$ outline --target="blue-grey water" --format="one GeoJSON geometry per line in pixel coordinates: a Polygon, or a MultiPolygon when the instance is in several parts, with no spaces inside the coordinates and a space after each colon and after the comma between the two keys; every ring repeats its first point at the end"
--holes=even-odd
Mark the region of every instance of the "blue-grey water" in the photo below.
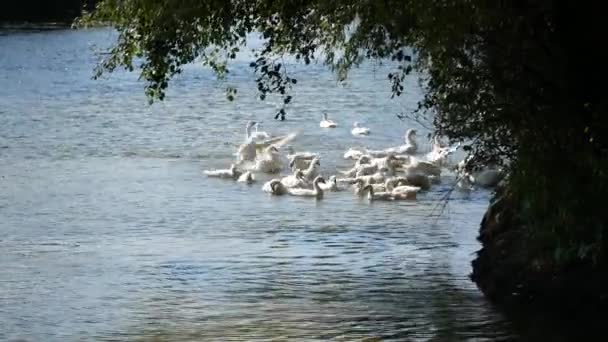
{"type": "Polygon", "coordinates": [[[351,164],[341,158],[348,146],[383,147],[397,145],[408,127],[418,128],[423,139],[429,121],[401,120],[395,114],[412,111],[421,93],[416,79],[409,80],[405,95],[392,101],[386,74],[390,65],[368,64],[355,71],[346,84],[338,84],[332,74],[319,64],[306,67],[289,64],[290,72],[299,79],[286,122],[273,121],[277,100],[258,101],[247,55],[238,59],[227,79],[219,80],[198,65],[190,65],[171,85],[166,101],[149,106],[137,75],[120,71],[96,81],[90,79],[99,56],[95,51],[109,45],[115,37],[109,30],[4,31],[0,31],[0,340],[43,341],[124,340],[183,341],[272,340],[495,340],[517,336],[512,324],[487,302],[468,277],[477,244],[478,225],[491,193],[482,190],[467,194],[454,193],[444,209],[439,207],[453,180],[450,175],[415,202],[373,203],[356,199],[351,192],[328,193],[322,201],[292,197],[271,197],[261,191],[264,176],[252,186],[204,177],[201,170],[225,167],[233,160],[235,148],[244,138],[244,123],[251,118],[262,122],[261,128],[276,135],[299,130],[294,148],[321,153],[323,173],[329,175],[351,164]],[[373,131],[369,137],[355,139],[349,132],[353,121],[361,121],[373,131]],[[321,112],[326,110],[341,125],[335,130],[318,129],[321,112]],[[237,101],[226,101],[223,91],[227,85],[239,87],[237,101]]]}

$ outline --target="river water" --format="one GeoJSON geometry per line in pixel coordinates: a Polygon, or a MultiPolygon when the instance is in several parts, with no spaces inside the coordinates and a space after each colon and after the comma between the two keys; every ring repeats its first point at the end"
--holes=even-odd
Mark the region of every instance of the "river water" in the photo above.
{"type": "Polygon", "coordinates": [[[293,145],[297,150],[319,151],[324,175],[351,165],[340,157],[348,147],[366,146],[376,148],[398,144],[406,128],[417,127],[424,139],[428,122],[397,118],[397,113],[412,111],[421,94],[416,80],[409,80],[404,97],[392,101],[386,75],[389,65],[368,64],[357,70],[345,84],[338,84],[332,74],[320,65],[290,65],[290,72],[299,79],[286,122],[274,121],[275,103],[258,101],[247,55],[237,60],[227,80],[217,81],[211,73],[193,64],[172,83],[166,101],[149,106],[136,75],[122,72],[95,81],[90,78],[99,56],[94,51],[111,43],[115,36],[108,30],[76,31],[72,30],[14,31],[0,31],[0,277],[0,340],[45,341],[120,340],[152,341],[303,340],[497,340],[517,337],[513,324],[487,302],[468,277],[478,244],[475,239],[490,193],[480,190],[469,194],[453,193],[445,208],[439,208],[454,179],[449,176],[415,202],[373,203],[356,199],[351,192],[330,193],[321,201],[286,196],[273,198],[261,191],[261,181],[251,186],[204,177],[202,170],[229,166],[236,145],[244,139],[244,123],[251,118],[262,122],[261,128],[275,134],[300,131],[293,145]],[[318,123],[324,109],[341,125],[336,130],[319,130],[318,123]],[[373,131],[368,138],[350,136],[350,124],[359,120],[373,131]],[[227,84],[239,87],[237,100],[229,103],[223,94],[227,84]]]}

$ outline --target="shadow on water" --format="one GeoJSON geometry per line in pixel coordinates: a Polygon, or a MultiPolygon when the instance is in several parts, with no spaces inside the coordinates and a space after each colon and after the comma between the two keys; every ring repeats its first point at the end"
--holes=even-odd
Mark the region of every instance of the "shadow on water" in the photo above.
{"type": "MultiPolygon", "coordinates": [[[[199,286],[203,277],[208,282],[214,282],[214,267],[206,267],[191,261],[162,266],[166,281],[164,286],[170,294],[161,296],[141,297],[133,304],[134,312],[125,325],[98,337],[105,340],[122,339],[137,341],[196,341],[220,338],[224,340],[322,340],[350,341],[355,340],[376,341],[425,340],[448,341],[467,339],[482,340],[510,340],[515,338],[511,325],[486,302],[473,287],[463,288],[464,277],[455,282],[448,272],[451,266],[450,254],[441,249],[428,249],[431,260],[418,260],[422,265],[413,266],[394,256],[386,255],[383,264],[359,262],[343,263],[331,255],[294,256],[287,261],[277,261],[275,257],[259,258],[254,264],[256,271],[240,271],[244,274],[232,274],[232,280],[226,282],[222,289],[207,291],[199,286]],[[213,297],[216,305],[204,306],[207,297],[213,297]]],[[[357,257],[366,259],[362,251],[357,257]]],[[[221,267],[222,275],[229,271],[221,267]]]]}

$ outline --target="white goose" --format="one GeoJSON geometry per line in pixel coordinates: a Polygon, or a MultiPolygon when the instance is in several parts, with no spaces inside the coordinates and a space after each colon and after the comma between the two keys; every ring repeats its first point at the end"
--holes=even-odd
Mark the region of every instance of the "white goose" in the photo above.
{"type": "Polygon", "coordinates": [[[415,200],[417,196],[417,193],[422,189],[419,187],[412,186],[406,185],[402,185],[392,189],[391,192],[393,195],[394,199],[409,200],[415,200]]]}
{"type": "Polygon", "coordinates": [[[387,200],[389,201],[393,200],[393,194],[389,192],[374,192],[373,188],[371,185],[367,185],[364,187],[364,191],[367,191],[369,201],[383,200],[387,200]]]}
{"type": "Polygon", "coordinates": [[[398,153],[401,154],[415,154],[418,150],[418,145],[415,139],[417,132],[415,129],[408,129],[405,134],[405,145],[400,146],[398,149],[398,153]]]}
{"type": "Polygon", "coordinates": [[[362,180],[367,184],[375,184],[384,183],[386,180],[386,175],[388,171],[388,170],[382,168],[372,175],[369,175],[356,177],[356,179],[360,179],[362,180]]]}
{"type": "Polygon", "coordinates": [[[323,194],[323,189],[320,188],[319,183],[325,183],[324,179],[320,176],[318,176],[314,179],[313,184],[313,189],[299,189],[301,188],[287,189],[287,190],[290,195],[298,196],[313,197],[319,199],[323,198],[324,192],[323,194]]]}
{"type": "Polygon", "coordinates": [[[304,178],[303,172],[300,170],[295,170],[294,174],[284,177],[281,179],[281,183],[287,188],[306,188],[308,187],[308,183],[304,178]]]}
{"type": "Polygon", "coordinates": [[[350,149],[346,151],[343,157],[345,158],[343,159],[351,159],[356,160],[360,158],[360,157],[365,154],[362,151],[353,149],[354,148],[348,148],[350,149]]]}
{"type": "Polygon", "coordinates": [[[372,184],[371,184],[375,192],[391,192],[395,187],[395,186],[407,184],[407,180],[403,177],[392,177],[394,178],[387,179],[384,183],[372,184]]]}
{"type": "Polygon", "coordinates": [[[281,171],[283,167],[283,163],[280,155],[278,149],[273,145],[271,145],[265,149],[263,153],[257,156],[254,169],[260,172],[271,173],[276,173],[281,171]]]}
{"type": "Polygon", "coordinates": [[[237,163],[250,162],[254,162],[257,155],[256,142],[251,137],[251,128],[257,123],[254,121],[248,121],[245,128],[246,133],[245,142],[239,146],[236,154],[237,158],[237,163]]]}
{"type": "Polygon", "coordinates": [[[441,172],[441,168],[433,163],[426,161],[418,160],[417,158],[411,157],[408,164],[403,166],[406,172],[412,174],[417,174],[415,173],[422,174],[432,176],[440,176],[441,172]]]}
{"type": "Polygon", "coordinates": [[[294,152],[293,146],[289,145],[286,147],[287,153],[287,158],[289,161],[290,168],[293,170],[298,169],[305,169],[309,167],[310,163],[315,157],[319,157],[317,153],[305,152],[294,152]]]}
{"type": "Polygon", "coordinates": [[[287,188],[283,185],[279,179],[272,179],[264,184],[262,188],[263,191],[268,193],[272,195],[283,195],[287,194],[287,188]]]}
{"type": "Polygon", "coordinates": [[[471,172],[467,170],[467,166],[473,158],[473,155],[469,155],[457,164],[456,168],[456,172],[459,177],[459,187],[471,190],[473,185],[478,185],[485,188],[490,188],[496,186],[504,176],[504,172],[498,167],[494,165],[490,165],[480,170],[471,172]]]}
{"type": "Polygon", "coordinates": [[[363,179],[357,178],[359,179],[355,179],[353,183],[354,194],[359,197],[363,197],[364,196],[366,192],[365,187],[365,182],[363,179]]]}
{"type": "Polygon", "coordinates": [[[424,174],[420,173],[418,173],[406,172],[405,176],[404,177],[406,180],[406,184],[409,185],[419,187],[423,190],[429,190],[431,186],[431,181],[430,177],[424,174]]]}
{"type": "Polygon", "coordinates": [[[405,144],[397,147],[388,148],[383,150],[366,150],[366,153],[376,158],[386,157],[392,154],[407,154],[411,155],[416,153],[418,149],[418,145],[415,139],[417,132],[415,129],[407,129],[405,136],[405,144]]]}
{"type": "Polygon", "coordinates": [[[258,130],[260,123],[258,122],[254,122],[255,132],[250,132],[250,138],[255,141],[258,142],[263,142],[269,139],[270,139],[270,135],[266,132],[262,131],[258,131],[258,130]]]}
{"type": "Polygon", "coordinates": [[[357,162],[354,167],[346,171],[338,171],[342,174],[348,177],[353,177],[365,175],[370,175],[378,171],[378,166],[374,164],[360,164],[357,162]]]}
{"type": "Polygon", "coordinates": [[[474,173],[473,173],[471,177],[474,184],[478,185],[485,188],[490,188],[495,186],[499,183],[503,176],[501,169],[490,167],[474,173]]]}
{"type": "Polygon", "coordinates": [[[370,133],[370,129],[365,127],[363,127],[358,123],[360,122],[354,122],[353,127],[352,131],[351,129],[351,134],[356,136],[359,135],[369,135],[370,133]]]}
{"type": "MultiPolygon", "coordinates": [[[[272,145],[279,148],[285,145],[294,139],[298,135],[295,133],[291,133],[284,136],[280,136],[263,140],[261,141],[254,139],[251,131],[252,127],[258,124],[254,121],[248,121],[246,125],[246,137],[245,142],[238,147],[236,155],[237,164],[241,165],[247,163],[254,163],[259,152],[264,152],[265,149],[272,145]]],[[[245,167],[250,167],[250,165],[245,165],[245,167]]],[[[262,133],[267,135],[264,131],[262,133]]]]}
{"type": "Polygon", "coordinates": [[[437,165],[444,166],[446,165],[448,156],[456,151],[460,146],[460,142],[452,146],[448,146],[441,143],[439,136],[435,135],[433,139],[433,144],[432,151],[426,154],[426,160],[437,165]]]}
{"type": "Polygon", "coordinates": [[[335,175],[331,175],[333,176],[330,176],[328,181],[320,184],[321,189],[325,191],[339,191],[339,189],[336,176],[335,175]]]}
{"type": "Polygon", "coordinates": [[[313,181],[319,174],[320,162],[319,158],[313,158],[309,166],[306,170],[303,171],[303,178],[308,181],[313,181]]]}
{"type": "Polygon", "coordinates": [[[255,182],[255,178],[252,172],[248,171],[247,171],[240,175],[240,176],[237,181],[240,182],[250,184],[254,182],[255,182]]]}
{"type": "Polygon", "coordinates": [[[323,128],[336,128],[337,126],[337,124],[332,120],[328,119],[328,115],[327,113],[323,113],[323,118],[320,122],[320,127],[323,128]]]}
{"type": "Polygon", "coordinates": [[[209,177],[215,177],[229,179],[237,179],[241,176],[242,172],[238,170],[237,169],[235,164],[231,164],[230,168],[228,169],[209,170],[205,170],[204,173],[205,174],[209,177]]]}

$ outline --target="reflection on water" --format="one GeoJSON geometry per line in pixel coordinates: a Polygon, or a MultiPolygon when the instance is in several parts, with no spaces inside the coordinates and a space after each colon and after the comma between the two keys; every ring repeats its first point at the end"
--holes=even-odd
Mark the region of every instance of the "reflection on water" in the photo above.
{"type": "Polygon", "coordinates": [[[292,197],[272,198],[260,191],[261,183],[250,186],[203,177],[200,170],[226,166],[243,134],[246,119],[261,119],[263,129],[278,134],[300,129],[294,148],[320,152],[325,175],[350,165],[340,157],[349,146],[383,147],[400,141],[407,126],[425,132],[424,122],[402,122],[394,115],[414,107],[420,91],[412,81],[404,98],[392,102],[385,76],[386,66],[367,66],[358,70],[346,85],[338,85],[323,67],[291,67],[300,80],[287,122],[272,122],[273,103],[256,101],[247,59],[243,57],[226,83],[215,81],[212,75],[193,66],[174,83],[167,101],[148,108],[136,75],[121,73],[97,82],[89,80],[96,59],[90,49],[110,43],[111,31],[13,32],[0,36],[0,250],[0,340],[57,341],[104,340],[170,341],[181,340],[409,340],[495,340],[514,336],[512,325],[489,305],[468,278],[478,224],[487,203],[489,193],[455,194],[442,215],[436,217],[438,200],[450,189],[450,176],[416,202],[374,203],[355,199],[350,192],[330,193],[321,201],[292,197]],[[373,132],[367,139],[350,136],[352,121],[363,121],[373,132]],[[324,109],[342,126],[335,130],[320,130],[317,124],[324,109]],[[228,84],[240,86],[238,102],[225,101],[222,90],[228,84]]]}

